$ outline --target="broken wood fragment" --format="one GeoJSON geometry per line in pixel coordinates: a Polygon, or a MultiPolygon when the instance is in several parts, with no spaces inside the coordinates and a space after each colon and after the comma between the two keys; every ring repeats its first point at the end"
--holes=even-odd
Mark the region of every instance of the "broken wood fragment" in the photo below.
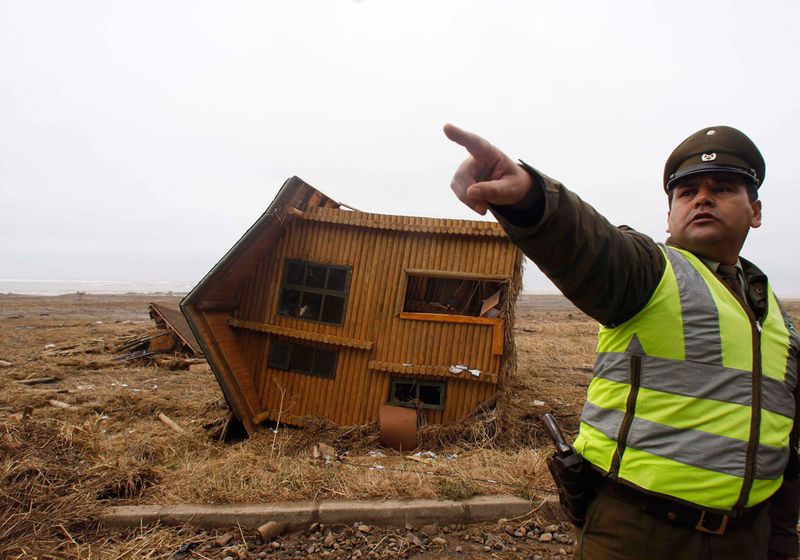
{"type": "Polygon", "coordinates": [[[56,378],[51,376],[45,376],[45,377],[17,380],[13,381],[17,384],[26,385],[32,385],[48,383],[59,381],[60,380],[56,378]]]}
{"type": "Polygon", "coordinates": [[[159,420],[171,429],[177,433],[183,434],[185,432],[184,428],[183,428],[167,416],[164,414],[159,412],[157,416],[159,420]]]}
{"type": "Polygon", "coordinates": [[[52,406],[57,408],[66,409],[72,409],[77,408],[77,407],[71,404],[61,401],[55,399],[51,399],[47,402],[52,406]]]}

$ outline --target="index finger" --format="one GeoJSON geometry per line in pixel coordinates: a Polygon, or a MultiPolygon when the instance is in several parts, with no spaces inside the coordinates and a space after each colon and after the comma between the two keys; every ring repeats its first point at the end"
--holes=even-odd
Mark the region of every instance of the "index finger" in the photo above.
{"type": "Polygon", "coordinates": [[[484,155],[492,150],[493,146],[479,135],[466,131],[454,125],[446,123],[443,128],[445,135],[452,141],[464,147],[472,156],[476,157],[484,155]]]}

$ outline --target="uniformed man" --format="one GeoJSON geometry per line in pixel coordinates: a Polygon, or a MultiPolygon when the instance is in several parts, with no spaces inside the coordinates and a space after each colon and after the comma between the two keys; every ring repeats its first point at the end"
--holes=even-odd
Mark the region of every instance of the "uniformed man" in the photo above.
{"type": "Polygon", "coordinates": [[[734,128],[718,126],[700,130],[681,143],[666,161],[663,185],[668,197],[668,240],[662,244],[625,227],[616,228],[564,186],[523,163],[518,164],[481,137],[446,124],[444,134],[470,152],[453,177],[451,187],[460,200],[482,215],[490,209],[514,241],[574,304],[599,322],[598,353],[575,447],[599,474],[596,491],[576,546],[576,559],[762,559],[798,558],[797,380],[800,339],[761,270],[738,255],[751,228],[760,227],[762,216],[758,190],[764,182],[765,163],[758,149],[748,137],[734,128]]]}

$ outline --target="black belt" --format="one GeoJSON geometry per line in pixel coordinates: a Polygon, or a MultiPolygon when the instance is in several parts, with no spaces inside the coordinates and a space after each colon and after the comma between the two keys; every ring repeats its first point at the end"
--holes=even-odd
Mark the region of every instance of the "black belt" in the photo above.
{"type": "Polygon", "coordinates": [[[673,524],[692,527],[699,531],[719,535],[724,534],[727,527],[749,527],[766,507],[765,503],[743,510],[735,516],[697,508],[671,500],[650,495],[609,479],[603,479],[599,485],[598,490],[639,507],[644,511],[661,519],[673,524]]]}

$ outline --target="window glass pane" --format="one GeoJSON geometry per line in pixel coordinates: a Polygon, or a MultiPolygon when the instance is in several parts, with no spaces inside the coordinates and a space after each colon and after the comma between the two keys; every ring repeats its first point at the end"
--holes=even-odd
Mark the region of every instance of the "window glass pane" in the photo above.
{"type": "Polygon", "coordinates": [[[268,367],[285,370],[289,369],[289,365],[290,345],[274,339],[270,341],[268,359],[268,367]]]}
{"type": "Polygon", "coordinates": [[[293,261],[289,261],[287,265],[286,276],[286,283],[301,286],[303,281],[303,276],[305,267],[303,263],[293,261]]]}
{"type": "Polygon", "coordinates": [[[312,373],[313,355],[313,348],[306,345],[297,344],[292,347],[290,369],[296,371],[303,373],[312,373]]]}
{"type": "Polygon", "coordinates": [[[348,270],[342,269],[337,269],[333,268],[329,270],[326,289],[338,291],[345,291],[348,270]]]}
{"type": "Polygon", "coordinates": [[[297,316],[301,318],[313,320],[319,320],[323,296],[319,294],[311,292],[303,292],[298,315],[297,316]]]}
{"type": "Polygon", "coordinates": [[[331,350],[320,348],[315,348],[314,353],[313,373],[320,376],[333,378],[335,375],[335,371],[337,352],[331,350]]]}
{"type": "Polygon", "coordinates": [[[419,398],[423,404],[427,405],[440,406],[442,403],[442,396],[443,386],[438,384],[423,384],[425,383],[419,385],[419,398]]]}
{"type": "Polygon", "coordinates": [[[320,288],[325,288],[327,268],[310,264],[306,266],[305,287],[320,288]]]}
{"type": "Polygon", "coordinates": [[[415,399],[416,388],[414,384],[410,382],[403,382],[395,381],[392,385],[392,391],[391,400],[398,402],[410,402],[415,399]]]}
{"type": "Polygon", "coordinates": [[[282,292],[279,304],[279,314],[295,317],[299,316],[299,310],[302,291],[286,288],[282,292]]]}
{"type": "Polygon", "coordinates": [[[345,300],[344,297],[326,295],[324,299],[324,305],[321,317],[321,321],[329,323],[339,324],[342,323],[344,311],[344,304],[345,300]]]}

